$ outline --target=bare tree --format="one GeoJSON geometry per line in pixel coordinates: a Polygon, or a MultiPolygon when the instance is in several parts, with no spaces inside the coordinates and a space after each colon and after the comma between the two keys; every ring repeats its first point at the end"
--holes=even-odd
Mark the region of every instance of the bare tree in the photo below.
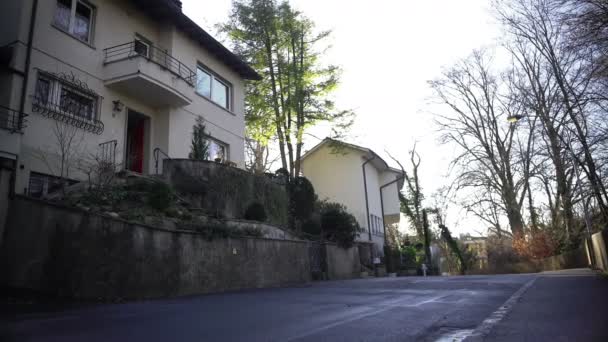
{"type": "Polygon", "coordinates": [[[47,168],[51,174],[60,178],[62,182],[61,190],[65,195],[65,188],[70,177],[71,171],[78,166],[78,161],[82,153],[82,143],[84,139],[84,131],[77,127],[55,119],[52,129],[53,142],[52,140],[52,151],[45,151],[40,149],[34,153],[34,157],[40,160],[47,168]]]}
{"type": "Polygon", "coordinates": [[[514,143],[515,131],[513,126],[509,126],[506,119],[510,116],[521,115],[522,106],[507,92],[509,88],[504,77],[496,77],[489,68],[490,60],[486,52],[475,51],[470,58],[462,61],[444,73],[442,78],[430,83],[441,103],[450,108],[449,113],[438,116],[437,123],[442,133],[443,142],[455,143],[461,149],[461,154],[453,161],[452,165],[461,169],[456,181],[458,185],[455,189],[464,188],[474,189],[481,191],[489,190],[500,198],[501,205],[508,219],[511,231],[515,235],[523,235],[524,223],[521,211],[527,188],[526,184],[528,171],[525,166],[514,160],[514,143]]]}
{"type": "Polygon", "coordinates": [[[273,158],[271,156],[271,152],[268,144],[255,139],[249,138],[245,138],[246,169],[251,172],[258,174],[262,174],[271,171],[270,169],[273,163],[278,160],[278,156],[273,158]]]}
{"type": "Polygon", "coordinates": [[[559,134],[560,141],[565,145],[569,146],[570,152],[576,163],[584,172],[604,221],[608,221],[608,194],[598,172],[599,168],[594,156],[593,129],[591,125],[590,114],[592,103],[589,98],[592,87],[592,80],[590,76],[596,73],[596,66],[592,63],[593,57],[593,52],[587,49],[569,49],[565,41],[565,33],[567,28],[561,18],[560,13],[561,8],[559,1],[545,0],[515,0],[506,5],[502,2],[497,2],[496,8],[499,15],[509,32],[515,39],[526,42],[527,47],[535,50],[550,72],[559,95],[559,103],[568,121],[564,128],[564,134],[559,134]]]}
{"type": "Polygon", "coordinates": [[[418,237],[423,239],[424,235],[423,208],[422,203],[424,197],[420,183],[418,174],[421,161],[420,155],[416,152],[416,143],[413,148],[409,153],[410,157],[411,173],[407,172],[397,159],[390,157],[397,162],[400,166],[405,179],[406,187],[405,192],[400,192],[399,195],[401,206],[401,212],[405,214],[414,228],[418,237]]]}

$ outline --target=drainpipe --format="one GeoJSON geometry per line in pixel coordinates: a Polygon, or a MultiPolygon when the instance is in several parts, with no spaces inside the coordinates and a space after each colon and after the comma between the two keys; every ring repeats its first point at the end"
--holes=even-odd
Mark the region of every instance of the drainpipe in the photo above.
{"type": "Polygon", "coordinates": [[[38,0],[33,0],[30,21],[28,36],[27,49],[26,54],[25,67],[21,91],[21,96],[19,110],[19,118],[18,127],[21,128],[23,121],[23,115],[25,108],[25,103],[28,84],[31,62],[31,57],[32,51],[36,17],[37,14],[38,0]]]}
{"type": "Polygon", "coordinates": [[[362,165],[362,169],[364,184],[365,197],[366,211],[367,217],[368,231],[369,241],[372,241],[372,237],[370,219],[369,208],[368,195],[367,186],[366,175],[366,171],[365,166],[370,162],[376,158],[376,156],[375,155],[370,158],[365,160],[365,161],[362,165]]]}

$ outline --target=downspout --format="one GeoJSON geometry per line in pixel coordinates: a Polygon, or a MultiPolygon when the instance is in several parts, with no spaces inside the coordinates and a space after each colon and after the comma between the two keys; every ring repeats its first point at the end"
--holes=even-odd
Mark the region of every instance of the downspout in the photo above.
{"type": "Polygon", "coordinates": [[[402,173],[402,175],[398,177],[394,180],[381,186],[379,189],[380,193],[381,207],[382,222],[384,235],[384,242],[385,246],[387,245],[387,241],[386,228],[384,220],[384,213],[383,198],[383,194],[382,192],[384,188],[393,184],[405,178],[405,173],[402,173]]]}
{"type": "Polygon", "coordinates": [[[25,66],[23,77],[19,110],[19,120],[18,124],[20,129],[23,123],[23,115],[25,108],[26,95],[27,91],[30,70],[31,62],[31,57],[32,51],[36,17],[37,14],[38,0],[33,0],[29,29],[26,55],[25,66]]]}
{"type": "Polygon", "coordinates": [[[362,165],[362,169],[364,184],[365,199],[368,230],[369,241],[372,241],[372,237],[370,219],[369,208],[368,193],[367,189],[366,172],[365,166],[377,157],[374,155],[370,158],[365,160],[365,161],[362,165]]]}

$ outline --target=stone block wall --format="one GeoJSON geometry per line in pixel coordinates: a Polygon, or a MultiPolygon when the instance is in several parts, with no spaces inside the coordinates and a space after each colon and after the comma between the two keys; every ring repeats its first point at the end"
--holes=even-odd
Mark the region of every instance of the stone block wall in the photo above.
{"type": "Polygon", "coordinates": [[[345,249],[333,244],[325,244],[326,251],[327,273],[327,278],[331,280],[356,278],[360,277],[361,267],[358,245],[347,249],[345,249]]]}
{"type": "Polygon", "coordinates": [[[256,175],[237,168],[214,162],[183,159],[171,159],[163,161],[163,177],[180,195],[188,200],[192,206],[203,209],[204,214],[231,219],[242,219],[249,205],[254,202],[258,202],[263,205],[267,216],[267,222],[274,225],[283,226],[287,225],[288,196],[283,185],[264,175],[256,175]]]}
{"type": "Polygon", "coordinates": [[[311,273],[307,242],[299,241],[260,239],[221,239],[208,241],[195,232],[169,230],[134,224],[128,222],[69,208],[62,207],[17,195],[11,202],[5,229],[4,241],[0,248],[1,286],[29,289],[60,296],[95,299],[132,299],[177,296],[229,290],[278,286],[307,282],[311,280],[311,273]]]}

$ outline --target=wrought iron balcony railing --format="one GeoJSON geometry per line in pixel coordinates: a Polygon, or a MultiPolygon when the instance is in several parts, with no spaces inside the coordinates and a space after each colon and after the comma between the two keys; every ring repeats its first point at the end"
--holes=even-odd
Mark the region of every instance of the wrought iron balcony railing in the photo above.
{"type": "Polygon", "coordinates": [[[187,82],[190,86],[194,86],[196,75],[190,68],[163,50],[151,44],[138,40],[131,42],[104,49],[104,63],[118,62],[118,61],[131,58],[142,57],[166,69],[180,78],[187,82]]]}
{"type": "Polygon", "coordinates": [[[0,106],[0,128],[3,129],[8,130],[13,133],[22,133],[24,128],[26,127],[27,119],[26,121],[27,114],[23,113],[19,113],[19,111],[4,106],[0,106]]]}

